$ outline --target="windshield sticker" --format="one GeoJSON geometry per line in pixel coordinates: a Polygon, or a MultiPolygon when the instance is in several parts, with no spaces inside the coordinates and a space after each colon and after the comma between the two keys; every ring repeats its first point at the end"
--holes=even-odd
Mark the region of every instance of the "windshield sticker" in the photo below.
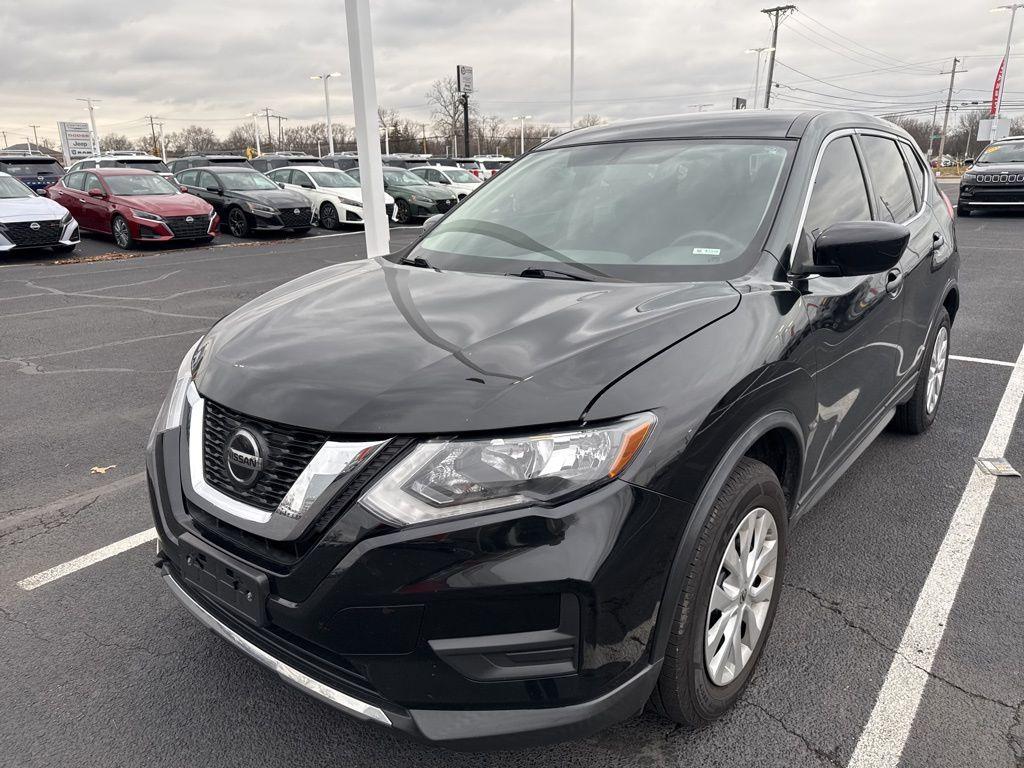
{"type": "Polygon", "coordinates": [[[715,256],[719,256],[721,253],[721,249],[713,248],[693,248],[692,255],[715,256]]]}
{"type": "Polygon", "coordinates": [[[989,154],[997,151],[1001,148],[998,146],[991,146],[989,147],[988,147],[984,150],[983,154],[989,154]]]}

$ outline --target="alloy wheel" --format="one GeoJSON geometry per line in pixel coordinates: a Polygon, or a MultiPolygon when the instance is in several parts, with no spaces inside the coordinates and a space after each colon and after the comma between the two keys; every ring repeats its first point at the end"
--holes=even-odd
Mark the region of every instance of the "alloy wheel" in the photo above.
{"type": "Polygon", "coordinates": [[[774,517],[766,508],[758,507],[747,513],[730,537],[713,584],[705,628],[705,667],[712,682],[719,687],[729,685],[739,676],[752,658],[766,621],[774,592],[778,549],[778,529],[774,517]]]}
{"type": "Polygon", "coordinates": [[[411,220],[411,211],[408,203],[403,200],[397,201],[396,216],[397,223],[406,224],[411,220]]]}
{"type": "Polygon", "coordinates": [[[931,358],[929,365],[925,403],[927,414],[935,413],[941,394],[948,357],[948,331],[945,325],[939,327],[934,341],[931,358]]]}
{"type": "Polygon", "coordinates": [[[233,236],[241,238],[246,236],[248,227],[245,215],[240,209],[236,208],[231,211],[229,218],[229,227],[233,236]]]}
{"type": "Polygon", "coordinates": [[[115,241],[118,246],[122,248],[128,248],[131,244],[131,235],[126,221],[122,218],[118,217],[113,221],[113,232],[115,241]]]}
{"type": "Polygon", "coordinates": [[[323,227],[330,230],[334,230],[339,225],[339,219],[337,211],[333,205],[329,203],[325,203],[322,207],[320,213],[320,222],[323,227]]]}

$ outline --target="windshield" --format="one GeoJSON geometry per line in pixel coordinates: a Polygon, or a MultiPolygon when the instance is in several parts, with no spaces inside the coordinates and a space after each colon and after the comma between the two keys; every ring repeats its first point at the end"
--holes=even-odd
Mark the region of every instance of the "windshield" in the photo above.
{"type": "Polygon", "coordinates": [[[444,173],[455,183],[464,183],[477,184],[481,183],[481,180],[469,172],[463,169],[456,169],[444,169],[444,173]]]}
{"type": "Polygon", "coordinates": [[[994,163],[1020,163],[1024,162],[1024,141],[1018,142],[1010,142],[1002,144],[993,144],[987,147],[978,157],[977,162],[981,164],[994,163]]]}
{"type": "Polygon", "coordinates": [[[386,170],[384,172],[384,176],[386,183],[400,186],[407,186],[426,185],[425,181],[411,172],[404,170],[386,170]]]}
{"type": "Polygon", "coordinates": [[[39,161],[22,161],[0,161],[0,169],[12,175],[19,176],[52,175],[60,175],[62,171],[61,167],[55,162],[51,160],[39,161]]]}
{"type": "Polygon", "coordinates": [[[334,188],[348,188],[359,187],[360,183],[347,173],[340,171],[310,171],[310,175],[318,186],[334,188]]]}
{"type": "Polygon", "coordinates": [[[528,269],[559,269],[587,277],[646,281],[721,279],[742,275],[753,262],[741,257],[761,250],[756,239],[779,192],[789,153],[786,141],[712,140],[643,141],[563,148],[537,152],[504,171],[454,210],[405,256],[409,259],[420,257],[436,268],[513,275],[528,269]]]}
{"type": "Polygon", "coordinates": [[[257,190],[267,190],[278,189],[277,185],[263,174],[257,172],[235,171],[218,171],[218,177],[226,190],[238,191],[257,190]]]}
{"type": "Polygon", "coordinates": [[[128,196],[170,195],[179,193],[179,189],[171,184],[162,177],[154,174],[108,175],[104,178],[112,194],[128,196]]]}
{"type": "Polygon", "coordinates": [[[159,173],[170,173],[169,169],[162,161],[154,159],[155,160],[119,160],[118,165],[129,168],[147,170],[159,173]]]}
{"type": "Polygon", "coordinates": [[[0,199],[6,199],[26,197],[33,197],[36,195],[30,189],[16,179],[10,177],[0,176],[0,199]]]}

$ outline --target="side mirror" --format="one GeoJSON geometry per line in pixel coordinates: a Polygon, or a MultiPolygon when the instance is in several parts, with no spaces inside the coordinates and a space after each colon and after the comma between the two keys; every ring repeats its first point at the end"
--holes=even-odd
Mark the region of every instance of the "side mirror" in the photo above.
{"type": "Polygon", "coordinates": [[[448,179],[444,177],[442,177],[438,180],[440,184],[446,185],[450,185],[452,182],[448,179]]]}
{"type": "Polygon", "coordinates": [[[223,190],[219,187],[213,186],[206,186],[205,189],[206,191],[218,194],[223,194],[223,190]]]}
{"type": "Polygon", "coordinates": [[[37,189],[35,193],[39,196],[46,197],[47,195],[47,189],[37,189]]]}
{"type": "Polygon", "coordinates": [[[188,193],[189,191],[188,187],[184,185],[179,185],[179,190],[183,193],[188,193]]]}
{"type": "Polygon", "coordinates": [[[434,214],[426,219],[423,224],[422,227],[424,233],[428,232],[435,227],[438,223],[443,217],[443,214],[434,214]]]}
{"type": "Polygon", "coordinates": [[[826,228],[815,239],[813,249],[813,272],[826,276],[856,276],[882,273],[897,265],[910,239],[910,230],[905,226],[886,222],[864,221],[838,223],[826,228]]]}
{"type": "Polygon", "coordinates": [[[282,182],[277,182],[277,186],[282,189],[285,189],[285,184],[282,182]]]}
{"type": "Polygon", "coordinates": [[[100,188],[94,188],[96,187],[88,189],[88,196],[96,198],[102,198],[106,196],[106,193],[100,188]]]}
{"type": "Polygon", "coordinates": [[[969,166],[973,164],[975,160],[975,158],[971,157],[966,157],[964,161],[964,165],[969,166]]]}

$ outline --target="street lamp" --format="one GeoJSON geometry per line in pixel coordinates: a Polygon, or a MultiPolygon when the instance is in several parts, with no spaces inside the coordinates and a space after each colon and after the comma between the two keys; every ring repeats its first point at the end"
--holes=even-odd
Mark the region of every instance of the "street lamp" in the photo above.
{"type": "Polygon", "coordinates": [[[254,132],[255,136],[256,150],[257,157],[261,154],[260,137],[260,131],[257,119],[259,116],[259,112],[252,112],[249,116],[253,118],[254,132]]]}
{"type": "Polygon", "coordinates": [[[328,80],[332,77],[340,76],[341,72],[333,72],[310,76],[310,80],[322,80],[323,84],[324,92],[326,115],[326,126],[328,141],[329,155],[334,153],[333,135],[330,111],[330,106],[328,86],[328,80]]]}
{"type": "Polygon", "coordinates": [[[569,105],[569,130],[573,130],[574,116],[574,99],[575,69],[575,7],[574,0],[570,0],[570,82],[569,105]]]}
{"type": "Polygon", "coordinates": [[[755,83],[753,99],[753,103],[757,108],[758,98],[760,73],[761,57],[762,53],[774,51],[775,47],[759,47],[746,49],[744,52],[748,54],[754,53],[757,55],[757,59],[755,75],[755,83]]]}
{"type": "Polygon", "coordinates": [[[520,116],[514,116],[513,119],[521,121],[520,142],[520,153],[521,155],[525,153],[525,120],[532,119],[533,115],[522,115],[520,116]]]}

